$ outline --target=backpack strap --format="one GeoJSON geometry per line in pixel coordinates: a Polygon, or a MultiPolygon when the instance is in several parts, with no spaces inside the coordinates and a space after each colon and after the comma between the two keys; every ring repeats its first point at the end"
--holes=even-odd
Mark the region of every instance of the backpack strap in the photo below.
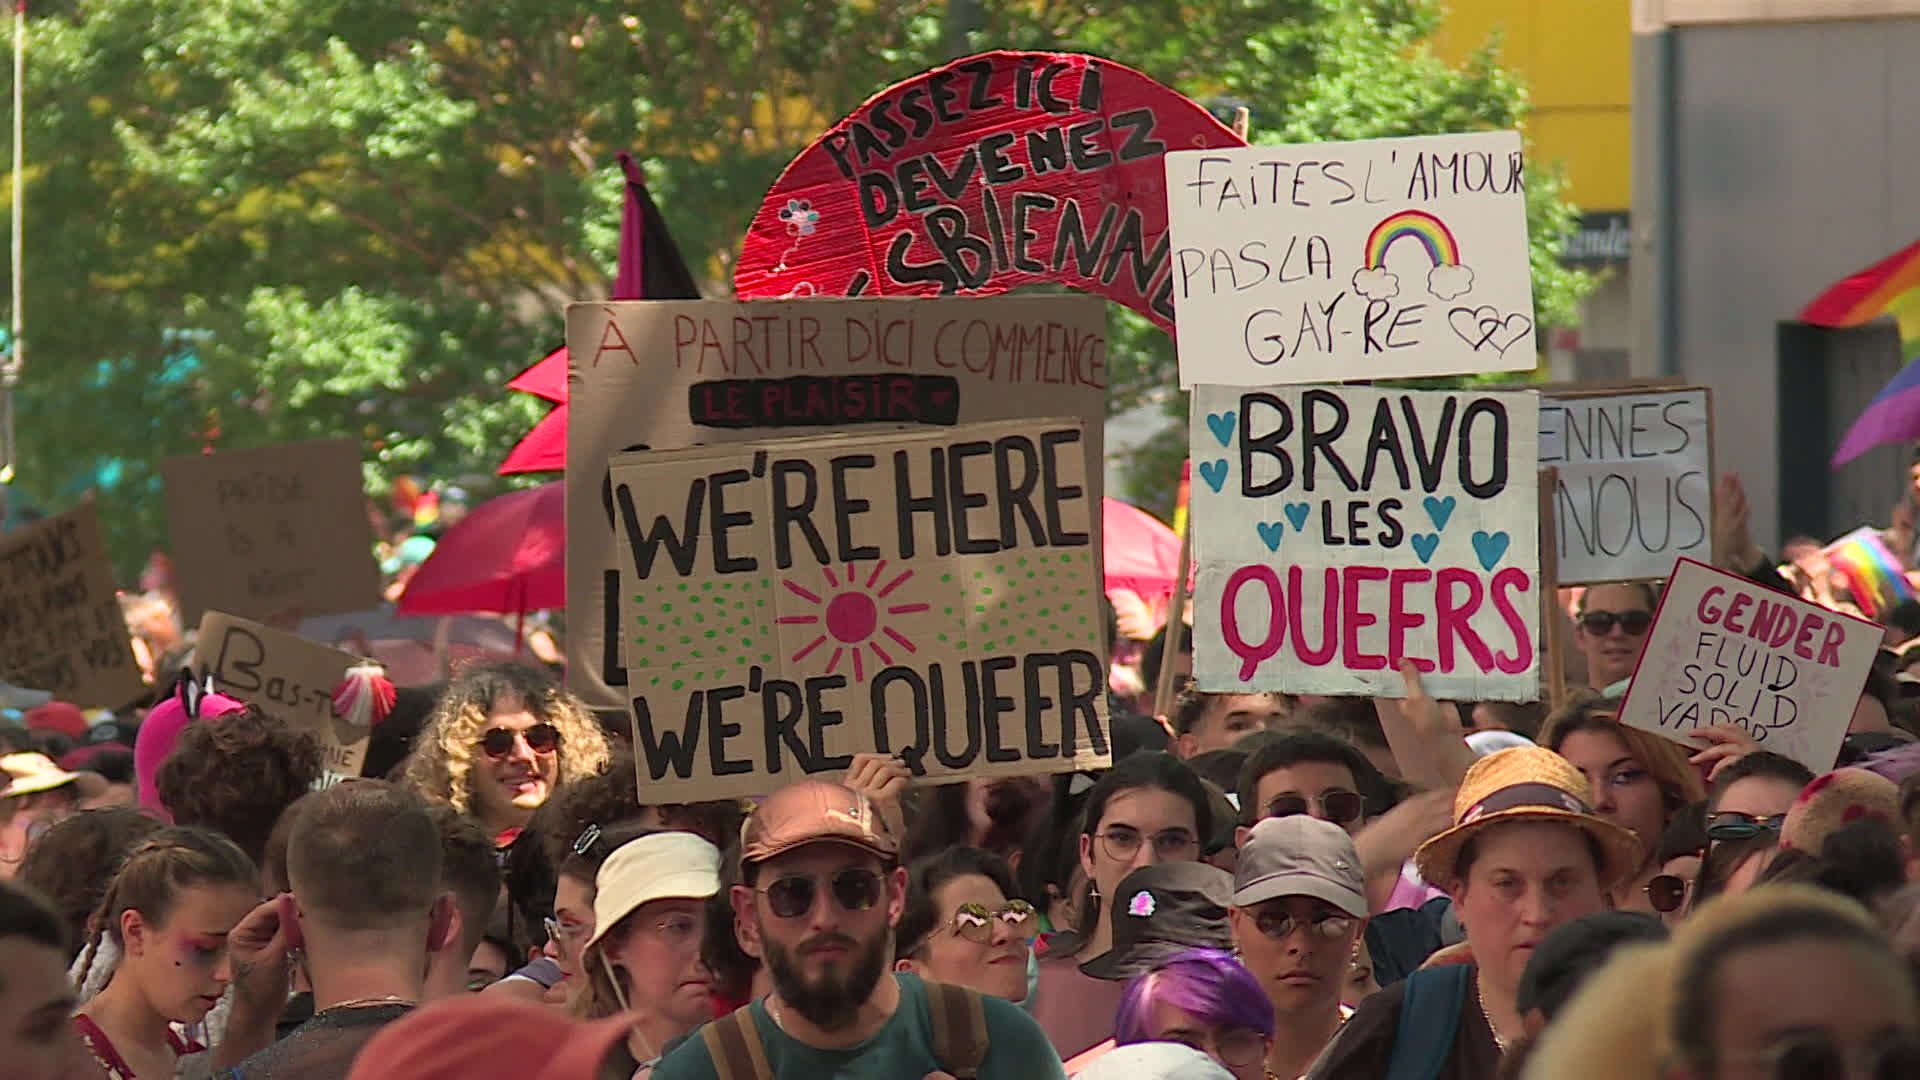
{"type": "Polygon", "coordinates": [[[1455,1041],[1473,972],[1471,965],[1457,964],[1416,971],[1406,981],[1386,1080],[1438,1080],[1455,1041]]]}
{"type": "Polygon", "coordinates": [[[715,1069],[717,1080],[773,1080],[774,1073],[768,1063],[763,1045],[752,1014],[753,1008],[751,1003],[703,1026],[701,1035],[715,1069]]]}
{"type": "Polygon", "coordinates": [[[934,1055],[943,1069],[959,1080],[975,1080],[986,1056],[990,1044],[983,999],[979,993],[966,988],[934,982],[924,982],[932,1027],[934,1055]]]}

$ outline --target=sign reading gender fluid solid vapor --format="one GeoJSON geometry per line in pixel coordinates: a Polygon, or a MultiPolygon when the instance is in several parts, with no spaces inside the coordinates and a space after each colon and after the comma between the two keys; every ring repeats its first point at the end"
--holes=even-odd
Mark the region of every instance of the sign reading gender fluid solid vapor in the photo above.
{"type": "Polygon", "coordinates": [[[624,579],[619,611],[641,785],[653,799],[689,801],[763,794],[808,775],[843,773],[857,752],[897,753],[918,776],[956,779],[1098,769],[1110,764],[1094,506],[1079,420],[1042,420],[866,435],[799,439],[618,456],[611,467],[624,579]]]}
{"type": "Polygon", "coordinates": [[[1521,142],[1517,133],[1508,131],[1353,142],[1170,152],[1165,157],[1181,384],[1261,385],[1525,370],[1536,366],[1521,142]]]}
{"type": "Polygon", "coordinates": [[[1422,670],[1427,691],[1440,699],[1525,701],[1538,697],[1538,516],[1536,394],[1382,390],[1353,387],[1242,389],[1201,385],[1194,390],[1191,447],[1197,478],[1192,495],[1196,534],[1195,677],[1201,690],[1402,696],[1401,660],[1409,659],[1422,670]]]}
{"type": "Polygon", "coordinates": [[[1731,725],[1745,730],[1763,749],[1794,758],[1818,774],[1832,768],[1884,633],[1879,625],[1790,596],[1690,559],[1677,561],[1621,712],[1621,721],[1680,741],[1704,726],[1731,725]]]}

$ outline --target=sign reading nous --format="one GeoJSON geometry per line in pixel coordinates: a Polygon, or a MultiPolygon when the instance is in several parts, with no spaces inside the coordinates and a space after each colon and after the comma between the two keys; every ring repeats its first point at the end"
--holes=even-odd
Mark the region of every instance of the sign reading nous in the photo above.
{"type": "Polygon", "coordinates": [[[898,753],[920,777],[955,778],[1092,770],[1110,763],[1095,519],[1079,420],[994,423],[860,436],[821,437],[618,456],[611,468],[625,579],[619,610],[641,784],[653,799],[688,801],[762,794],[807,775],[844,771],[857,752],[898,753]]]}
{"type": "Polygon", "coordinates": [[[1526,370],[1536,365],[1521,142],[1515,131],[1335,143],[1169,152],[1165,157],[1181,384],[1263,385],[1526,370]]]}
{"type": "Polygon", "coordinates": [[[1537,632],[1540,598],[1534,393],[1385,391],[1359,387],[1239,388],[1200,386],[1194,391],[1191,448],[1197,476],[1191,513],[1196,529],[1195,679],[1202,690],[1402,696],[1401,660],[1409,659],[1425,673],[1425,686],[1436,698],[1531,701],[1539,695],[1537,632]]]}

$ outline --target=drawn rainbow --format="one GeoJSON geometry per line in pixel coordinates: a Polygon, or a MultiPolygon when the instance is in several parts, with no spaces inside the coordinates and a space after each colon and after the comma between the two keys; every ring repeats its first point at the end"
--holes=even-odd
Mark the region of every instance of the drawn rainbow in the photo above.
{"type": "Polygon", "coordinates": [[[1400,239],[1411,236],[1422,244],[1435,265],[1446,266],[1457,265],[1461,262],[1458,244],[1447,225],[1432,214],[1417,210],[1406,210],[1391,215],[1379,222],[1369,234],[1365,247],[1366,269],[1382,268],[1387,250],[1400,239]]]}

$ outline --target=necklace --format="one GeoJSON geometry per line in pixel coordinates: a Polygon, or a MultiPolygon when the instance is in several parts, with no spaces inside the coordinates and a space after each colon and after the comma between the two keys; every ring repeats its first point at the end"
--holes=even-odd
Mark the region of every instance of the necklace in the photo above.
{"type": "Polygon", "coordinates": [[[397,995],[384,995],[376,997],[367,997],[348,1000],[328,1006],[323,1012],[388,1005],[417,1005],[417,1001],[397,995]]]}
{"type": "Polygon", "coordinates": [[[1504,1055],[1508,1051],[1510,1044],[1509,1039],[1503,1035],[1495,1023],[1486,1003],[1484,993],[1484,986],[1476,979],[1476,998],[1499,1052],[1504,1055]]]}

